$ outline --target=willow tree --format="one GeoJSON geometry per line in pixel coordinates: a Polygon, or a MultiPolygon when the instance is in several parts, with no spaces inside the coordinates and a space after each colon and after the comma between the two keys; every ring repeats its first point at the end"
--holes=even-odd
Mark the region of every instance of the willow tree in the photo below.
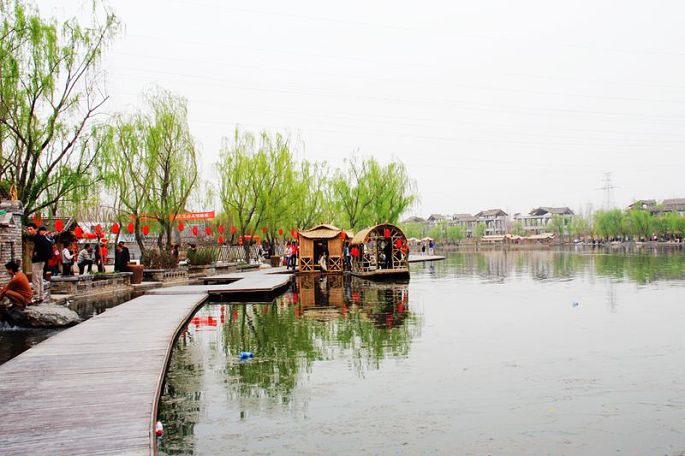
{"type": "Polygon", "coordinates": [[[162,89],[147,97],[150,110],[147,122],[144,165],[148,179],[144,184],[146,191],[148,213],[157,220],[161,228],[158,239],[158,245],[161,250],[165,239],[167,249],[171,247],[171,236],[174,223],[178,214],[185,211],[191,192],[198,182],[197,156],[194,139],[190,133],[187,116],[187,100],[162,89]]]}
{"type": "MultiPolygon", "coordinates": [[[[290,165],[286,165],[290,155],[287,140],[279,134],[273,135],[263,131],[258,137],[248,132],[241,133],[237,128],[232,141],[225,139],[217,166],[220,184],[219,192],[224,212],[231,216],[240,235],[254,234],[268,219],[274,220],[283,209],[284,203],[288,197],[287,180],[286,174],[291,172],[290,165]]],[[[244,245],[247,258],[249,258],[249,244],[247,241],[244,245]]]]}
{"type": "Polygon", "coordinates": [[[105,188],[110,194],[117,216],[118,223],[122,226],[128,223],[129,217],[133,217],[135,238],[142,254],[146,251],[141,235],[141,218],[144,214],[148,198],[146,183],[152,179],[146,156],[147,124],[146,120],[141,114],[129,115],[120,114],[114,117],[98,138],[98,142],[103,146],[103,152],[99,172],[103,179],[105,188]]]}
{"type": "Polygon", "coordinates": [[[409,177],[404,164],[400,162],[393,162],[387,165],[383,166],[372,158],[361,160],[355,157],[345,161],[345,168],[337,170],[330,181],[330,187],[335,206],[339,214],[339,220],[342,224],[355,230],[367,226],[382,223],[397,223],[401,214],[413,204],[416,199],[415,186],[409,177]]]}
{"type": "Polygon", "coordinates": [[[292,196],[288,222],[295,228],[309,228],[323,221],[328,221],[334,218],[329,201],[328,183],[327,174],[329,170],[325,163],[311,162],[304,160],[298,164],[291,190],[292,196]]]}
{"type": "Polygon", "coordinates": [[[104,89],[100,63],[103,51],[119,30],[119,22],[113,13],[93,2],[92,22],[84,27],[74,18],[61,23],[55,20],[42,18],[36,8],[27,2],[0,0],[0,151],[0,180],[5,194],[15,194],[23,204],[25,217],[49,207],[56,210],[61,199],[72,191],[88,187],[98,149],[89,146],[93,117],[107,99],[104,89]]]}

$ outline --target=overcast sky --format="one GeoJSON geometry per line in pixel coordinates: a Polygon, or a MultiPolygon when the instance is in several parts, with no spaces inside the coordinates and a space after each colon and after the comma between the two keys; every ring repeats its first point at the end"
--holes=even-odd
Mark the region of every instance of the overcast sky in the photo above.
{"type": "MultiPolygon", "coordinates": [[[[402,160],[416,183],[421,199],[412,214],[477,212],[489,208],[502,208],[511,214],[540,206],[601,207],[605,204],[605,173],[610,172],[615,204],[623,207],[635,199],[684,197],[685,133],[685,2],[679,1],[451,1],[270,1],[242,2],[211,0],[119,0],[110,2],[126,29],[105,55],[110,112],[141,107],[140,93],[155,84],[188,98],[191,130],[200,146],[207,177],[216,179],[213,169],[223,136],[230,136],[235,128],[286,132],[302,141],[304,157],[338,166],[355,152],[383,161],[402,160]]],[[[38,0],[43,15],[76,15],[88,0],[38,0]]]]}

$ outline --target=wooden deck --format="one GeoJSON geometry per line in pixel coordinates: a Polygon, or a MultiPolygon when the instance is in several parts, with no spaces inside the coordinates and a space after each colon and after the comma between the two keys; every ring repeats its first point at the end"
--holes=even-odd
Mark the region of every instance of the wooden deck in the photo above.
{"type": "Polygon", "coordinates": [[[152,428],[157,412],[157,403],[169,356],[177,333],[207,297],[205,293],[173,297],[145,295],[118,306],[48,339],[0,366],[0,452],[4,455],[149,455],[155,452],[152,428]]]}
{"type": "Polygon", "coordinates": [[[414,255],[410,254],[408,259],[409,263],[413,263],[424,262],[444,260],[446,258],[445,256],[433,255],[414,255]]]}
{"type": "Polygon", "coordinates": [[[148,291],[148,294],[159,295],[181,295],[203,293],[213,295],[224,295],[265,294],[272,293],[287,286],[290,282],[292,278],[292,274],[278,273],[285,271],[285,268],[271,268],[252,272],[236,273],[205,277],[201,278],[202,281],[207,282],[211,281],[215,283],[200,285],[175,286],[156,289],[148,291]]]}

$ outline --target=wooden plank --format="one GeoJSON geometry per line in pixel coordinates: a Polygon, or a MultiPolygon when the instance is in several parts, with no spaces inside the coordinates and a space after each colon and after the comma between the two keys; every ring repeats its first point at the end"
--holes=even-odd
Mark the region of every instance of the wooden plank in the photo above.
{"type": "Polygon", "coordinates": [[[446,258],[445,256],[433,255],[414,255],[410,254],[408,259],[409,263],[425,262],[434,261],[444,260],[446,258]]]}

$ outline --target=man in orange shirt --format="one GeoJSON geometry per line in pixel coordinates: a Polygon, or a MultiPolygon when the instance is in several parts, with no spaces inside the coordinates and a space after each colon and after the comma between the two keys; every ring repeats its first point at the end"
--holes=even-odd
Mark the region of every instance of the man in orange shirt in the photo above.
{"type": "Polygon", "coordinates": [[[19,271],[18,265],[14,261],[10,261],[5,264],[7,271],[12,277],[10,281],[0,292],[0,299],[7,297],[11,302],[13,304],[22,309],[31,303],[32,297],[32,291],[27,277],[23,272],[19,271]]]}

